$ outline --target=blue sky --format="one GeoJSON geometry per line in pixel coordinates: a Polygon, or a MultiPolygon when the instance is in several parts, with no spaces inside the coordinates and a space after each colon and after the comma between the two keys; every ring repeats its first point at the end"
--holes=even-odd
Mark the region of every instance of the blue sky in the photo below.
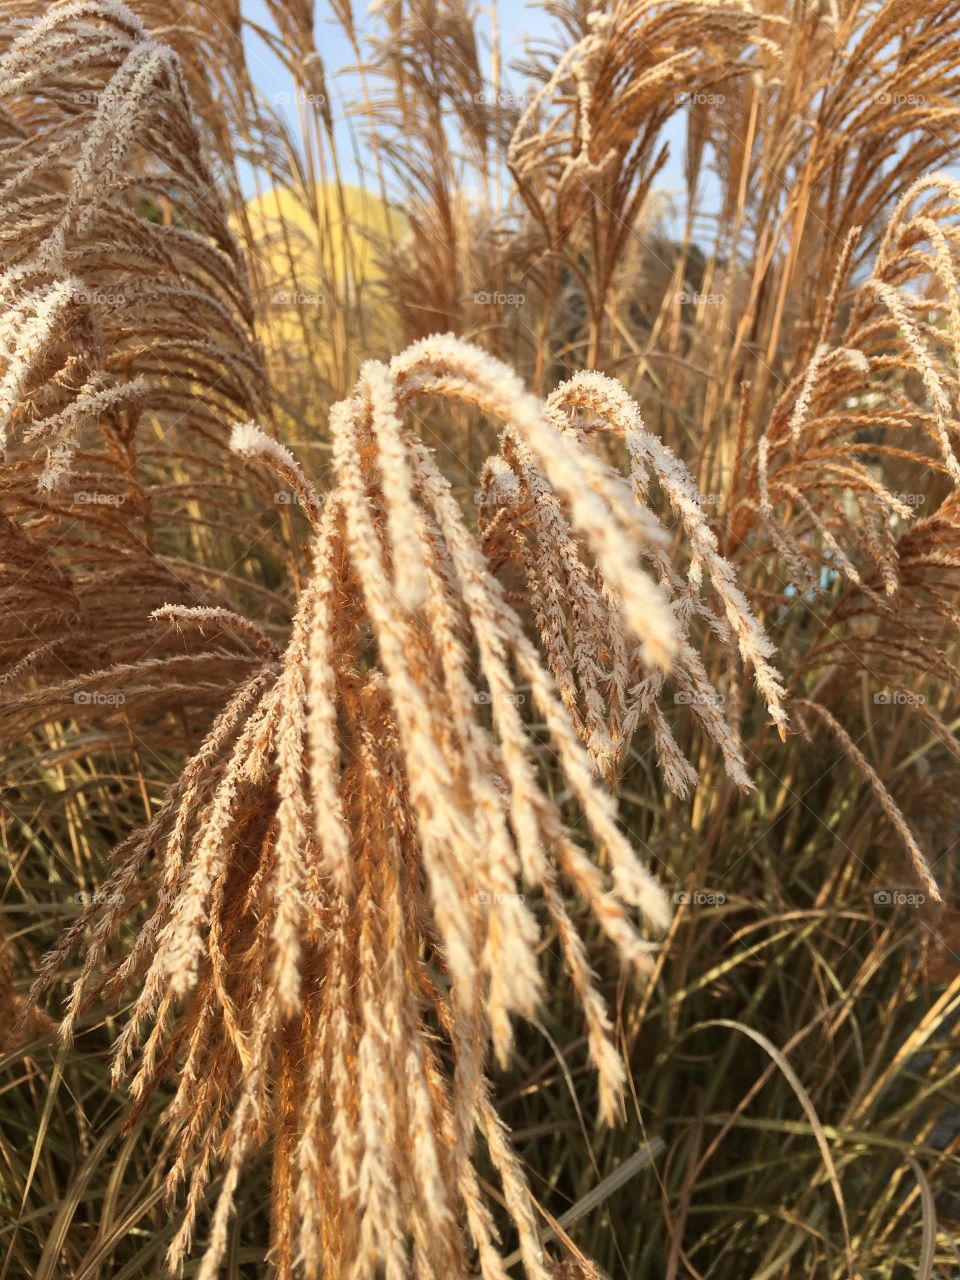
{"type": "MultiPolygon", "coordinates": [[[[358,78],[345,70],[355,62],[350,45],[328,7],[320,1],[317,11],[316,43],[324,62],[343,176],[347,182],[357,182],[360,177],[354,156],[354,144],[350,136],[351,125],[346,118],[346,103],[359,95],[358,78]]],[[[540,5],[508,1],[497,6],[497,21],[505,79],[517,87],[517,77],[510,72],[510,67],[524,52],[530,41],[544,41],[556,31],[553,20],[540,5]]],[[[248,61],[253,78],[266,103],[281,115],[296,138],[300,136],[297,105],[292,102],[293,84],[282,64],[259,39],[248,31],[246,41],[248,61]]],[[[660,182],[661,187],[680,190],[682,183],[684,117],[682,111],[675,116],[667,133],[671,148],[671,156],[660,182]]],[[[267,29],[272,25],[263,0],[243,0],[242,10],[245,17],[267,29]]],[[[489,67],[491,24],[491,5],[477,6],[478,21],[483,43],[483,54],[489,67]]],[[[371,30],[376,19],[365,16],[366,10],[359,4],[355,10],[355,19],[361,32],[371,30]]],[[[362,141],[357,137],[356,144],[363,155],[362,141]]]]}
{"type": "MultiPolygon", "coordinates": [[[[336,128],[339,155],[346,180],[355,182],[358,176],[346,113],[346,106],[351,97],[359,96],[358,77],[347,70],[355,61],[353,51],[339,24],[322,0],[317,7],[316,44],[323,60],[336,128]]],[[[248,31],[246,39],[248,62],[255,82],[266,100],[283,118],[295,136],[300,137],[297,106],[286,101],[292,94],[293,84],[283,65],[259,39],[248,31]]],[[[527,40],[549,37],[554,24],[540,6],[509,3],[497,9],[504,66],[508,74],[509,64],[522,53],[527,40]]],[[[242,10],[245,17],[268,29],[272,24],[263,0],[243,0],[242,10]]],[[[488,4],[477,9],[484,47],[483,51],[488,67],[491,26],[488,4]]],[[[372,30],[377,19],[366,17],[362,4],[355,8],[355,19],[361,32],[372,30]]]]}

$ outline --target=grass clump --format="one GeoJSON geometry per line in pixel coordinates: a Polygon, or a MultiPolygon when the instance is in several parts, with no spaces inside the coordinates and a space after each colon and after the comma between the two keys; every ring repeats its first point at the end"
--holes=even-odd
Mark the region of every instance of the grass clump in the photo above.
{"type": "Polygon", "coordinates": [[[552,4],[556,44],[528,54],[517,95],[467,6],[416,1],[374,14],[362,31],[347,7],[331,10],[360,66],[353,79],[375,217],[347,182],[313,6],[268,3],[269,27],[219,7],[71,0],[44,9],[16,0],[0,23],[0,566],[5,890],[0,976],[0,1153],[4,1276],[325,1277],[715,1277],[952,1275],[958,1217],[956,787],[960,186],[946,165],[959,138],[960,4],[844,1],[795,11],[767,3],[552,4]],[[302,112],[298,137],[263,108],[242,38],[246,23],[288,67],[302,112]],[[656,193],[680,124],[685,134],[684,192],[669,218],[656,193]]]}

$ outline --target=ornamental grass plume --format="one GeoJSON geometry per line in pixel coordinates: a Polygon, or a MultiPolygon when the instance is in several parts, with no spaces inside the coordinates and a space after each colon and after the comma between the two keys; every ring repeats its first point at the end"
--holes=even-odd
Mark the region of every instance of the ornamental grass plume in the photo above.
{"type": "MultiPolygon", "coordinates": [[[[99,719],[106,705],[141,715],[140,733],[170,742],[159,716],[179,693],[194,709],[219,707],[257,656],[235,630],[225,629],[214,653],[150,621],[163,603],[231,609],[225,583],[243,551],[273,538],[249,511],[251,478],[230,451],[225,421],[268,413],[269,392],[252,327],[253,305],[239,248],[229,229],[212,162],[194,113],[179,59],[125,6],[74,0],[29,21],[32,5],[22,4],[0,25],[0,212],[5,230],[0,238],[0,442],[6,453],[0,476],[0,597],[6,616],[0,639],[3,728],[11,738],[21,738],[51,713],[99,719]]],[[[287,601],[261,589],[258,602],[269,625],[286,622],[287,601]]]]}
{"type": "Polygon", "coordinates": [[[808,735],[819,724],[839,744],[896,830],[916,875],[932,902],[943,901],[932,871],[900,807],[829,706],[830,692],[853,673],[864,673],[895,695],[954,756],[958,754],[950,724],[914,687],[930,676],[955,695],[960,678],[953,654],[958,553],[958,464],[955,443],[960,347],[959,240],[954,220],[960,207],[960,185],[950,174],[934,173],[914,181],[901,195],[879,242],[871,272],[853,291],[840,325],[837,306],[863,229],[855,225],[844,240],[812,353],[778,399],[758,443],[745,488],[730,514],[732,538],[741,540],[759,518],[797,588],[814,597],[839,577],[847,588],[831,610],[813,646],[791,675],[799,728],[808,735]],[[809,698],[799,697],[800,682],[813,670],[819,673],[809,698]]]}
{"type": "Polygon", "coordinates": [[[623,252],[670,151],[659,136],[666,122],[707,90],[735,79],[745,66],[739,61],[751,38],[757,39],[757,13],[746,0],[719,0],[667,5],[658,0],[638,0],[610,5],[561,5],[556,8],[573,38],[568,47],[530,66],[538,85],[519,116],[506,157],[528,216],[529,255],[535,265],[546,264],[548,307],[559,290],[561,271],[572,273],[583,285],[589,324],[588,367],[596,367],[607,322],[605,307],[623,252]],[[591,244],[591,272],[584,274],[579,260],[584,242],[591,244]]]}
{"type": "MultiPolygon", "coordinates": [[[[90,910],[45,964],[33,996],[46,989],[73,943],[92,925],[92,938],[62,1028],[68,1035],[85,1002],[140,987],[115,1055],[115,1079],[129,1073],[140,1104],[177,1062],[181,1080],[167,1117],[177,1136],[168,1192],[187,1182],[186,1215],[168,1256],[175,1268],[191,1247],[197,1214],[220,1152],[227,1163],[200,1275],[216,1274],[241,1166],[269,1136],[274,1147],[274,1256],[283,1275],[300,1259],[306,1275],[466,1273],[466,1242],[475,1249],[483,1276],[505,1275],[475,1163],[479,1140],[499,1175],[528,1276],[547,1277],[528,1189],[490,1100],[488,1045],[502,1065],[509,1058],[514,1017],[533,1017],[543,991],[538,958],[546,926],[554,931],[580,1004],[604,1120],[618,1116],[624,1071],[566,894],[576,892],[626,968],[643,968],[671,914],[663,891],[622,834],[611,798],[597,777],[596,700],[610,700],[617,715],[650,715],[661,686],[648,681],[672,660],[679,685],[717,703],[687,637],[688,615],[724,626],[698,599],[703,568],[783,722],[766,643],[701,520],[693,486],[679,464],[639,430],[636,409],[614,384],[599,379],[562,389],[544,406],[504,366],[460,341],[438,336],[364,369],[354,395],[331,411],[335,485],[322,501],[288,452],[248,421],[233,427],[233,449],[298,490],[313,529],[309,570],[284,653],[238,619],[234,628],[261,651],[261,666],[237,691],[151,824],[127,842],[102,896],[111,905],[90,910]],[[464,401],[506,424],[501,470],[519,469],[501,538],[531,490],[543,519],[512,527],[573,590],[571,610],[595,604],[598,638],[613,636],[609,671],[565,672],[549,630],[546,667],[429,449],[405,421],[431,400],[464,401]],[[648,465],[682,512],[697,564],[683,584],[668,570],[663,530],[644,504],[648,465]],[[567,405],[624,429],[633,462],[633,490],[559,421],[567,405]],[[146,870],[156,906],[129,954],[101,975],[110,936],[123,919],[126,896],[146,870]],[[596,858],[577,839],[546,778],[559,769],[600,853],[596,858]],[[638,547],[658,569],[656,582],[633,559],[638,547]]],[[[746,780],[734,737],[718,713],[708,719],[739,783],[746,780]]],[[[170,607],[162,615],[184,627],[209,621],[212,612],[170,607]]],[[[680,767],[661,742],[666,772],[680,767]]]]}
{"type": "MultiPolygon", "coordinates": [[[[648,722],[668,787],[682,798],[697,781],[697,773],[683,755],[657,703],[667,676],[662,666],[651,668],[625,631],[621,607],[583,559],[574,538],[565,530],[560,506],[522,440],[508,429],[503,437],[503,454],[488,462],[481,494],[481,528],[490,547],[503,545],[503,557],[515,560],[521,569],[553,674],[601,773],[614,777],[642,719],[648,722]],[[613,655],[607,671],[598,655],[613,655]]],[[[688,704],[722,754],[728,774],[744,790],[751,785],[739,742],[721,712],[722,695],[711,684],[699,652],[691,642],[690,625],[698,620],[725,643],[734,638],[744,662],[753,668],[757,683],[782,740],[787,724],[779,676],[770,663],[773,648],[736,583],[732,566],[721,556],[698,490],[682,462],[658,439],[646,431],[639,410],[618,382],[598,373],[580,373],[556,389],[545,403],[551,419],[565,433],[584,440],[607,435],[624,443],[634,500],[646,508],[655,481],[681,526],[691,552],[685,576],[679,574],[660,540],[647,543],[641,551],[656,573],[660,588],[674,604],[674,617],[680,634],[671,663],[678,701],[688,704]],[[715,611],[701,595],[705,573],[720,608],[715,611]]]]}

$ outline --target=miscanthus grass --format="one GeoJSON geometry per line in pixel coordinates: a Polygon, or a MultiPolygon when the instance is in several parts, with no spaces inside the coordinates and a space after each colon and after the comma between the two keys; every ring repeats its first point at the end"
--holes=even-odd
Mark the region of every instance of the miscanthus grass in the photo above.
{"type": "MultiPolygon", "coordinates": [[[[83,1174],[39,1248],[37,1275],[92,1275],[146,1214],[150,1237],[121,1273],[241,1274],[248,1263],[311,1279],[485,1277],[712,1274],[780,1275],[793,1257],[837,1275],[897,1274],[891,1235],[913,1211],[929,1276],[960,1128],[941,1133],[955,1072],[951,820],[934,805],[955,761],[957,511],[958,181],[939,167],[955,137],[960,6],[837,3],[794,12],[738,1],[554,6],[563,48],[528,58],[523,102],[486,83],[473,14],[457,3],[388,6],[358,80],[379,188],[399,193],[408,235],[380,243],[378,315],[348,246],[315,264],[333,300],[321,333],[332,376],[296,383],[297,354],[281,361],[257,239],[240,198],[239,158],[299,192],[324,244],[331,205],[316,190],[337,169],[333,117],[312,7],[270,3],[270,41],[303,93],[304,154],[261,109],[246,65],[239,10],[68,0],[40,11],[17,0],[0,23],[0,603],[0,723],[8,740],[3,841],[23,931],[53,941],[29,913],[37,884],[88,883],[62,937],[16,981],[12,930],[0,950],[0,1050],[30,1090],[59,1017],[58,1056],[27,1166],[2,1145],[20,1214],[8,1238],[8,1266],[29,1274],[26,1208],[36,1183],[58,1185],[43,1137],[64,1132],[55,1089],[110,1057],[88,1096],[130,1100],[96,1139],[82,1111],[83,1174]],[[664,123],[689,107],[687,226],[648,246],[664,123]],[[769,1145],[714,1172],[727,1133],[749,1131],[753,1098],[774,1097],[757,1130],[809,1141],[790,1167],[769,1145]],[[105,1150],[127,1134],[95,1240],[74,1250],[76,1208],[105,1150]],[[885,933],[861,895],[886,883],[924,907],[923,932],[885,933]],[[711,149],[723,204],[709,257],[694,243],[699,169],[711,149]],[[479,182],[473,200],[446,143],[454,119],[479,182]],[[530,294],[525,329],[503,319],[512,277],[530,294]],[[489,326],[466,320],[465,285],[495,299],[489,326]],[[892,737],[881,740],[868,707],[890,707],[892,737]],[[609,1200],[609,1231],[577,1225],[609,1200]],[[812,133],[797,124],[798,99],[820,114],[812,133]]],[[[362,41],[349,10],[334,9],[359,58],[362,41]]],[[[294,297],[302,255],[284,228],[294,297]]],[[[303,324],[303,360],[312,364],[319,326],[303,324]]]]}
{"type": "MultiPolygon", "coordinates": [[[[260,664],[224,710],[150,827],[129,839],[104,891],[46,963],[33,993],[38,997],[90,923],[94,931],[61,1031],[68,1036],[91,984],[99,994],[140,986],[115,1055],[115,1079],[133,1069],[133,1096],[148,1094],[181,1048],[178,1089],[167,1116],[180,1133],[167,1191],[188,1181],[187,1212],[168,1255],[175,1267],[192,1244],[195,1218],[218,1154],[227,1161],[201,1274],[214,1274],[223,1254],[232,1197],[246,1155],[269,1136],[273,1142],[275,1255],[282,1270],[301,1258],[306,1274],[407,1274],[409,1267],[465,1270],[464,1241],[475,1246],[484,1275],[504,1274],[472,1159],[479,1134],[499,1175],[529,1275],[546,1276],[527,1188],[489,1099],[487,1045],[505,1065],[512,1044],[512,1016],[534,1016],[541,997],[539,913],[554,926],[580,1002],[604,1120],[622,1107],[623,1065],[610,1038],[611,1021],[564,898],[573,889],[588,905],[626,967],[650,968],[652,947],[636,925],[658,938],[671,917],[665,893],[625,840],[595,769],[610,766],[639,715],[652,716],[661,682],[643,683],[669,662],[742,786],[749,786],[740,750],[687,634],[687,614],[701,612],[729,642],[728,628],[699,597],[704,568],[782,726],[781,689],[768,660],[769,646],[705,524],[683,466],[645,435],[634,405],[610,382],[580,380],[541,405],[499,362],[451,338],[435,338],[363,373],[355,396],[331,411],[335,483],[322,502],[287,451],[249,422],[233,426],[232,449],[300,492],[313,530],[310,567],[283,654],[248,622],[212,608],[164,607],[154,616],[183,628],[217,625],[261,651],[260,664]],[[564,606],[587,633],[574,641],[579,654],[610,645],[624,669],[573,668],[553,626],[543,623],[546,663],[525,631],[428,448],[402,421],[423,398],[465,399],[509,424],[504,439],[517,492],[499,489],[498,537],[529,541],[555,575],[584,585],[564,606]],[[683,583],[671,572],[660,525],[644,506],[645,464],[658,469],[703,561],[683,583]],[[127,894],[153,856],[158,904],[126,958],[104,975],[105,944],[124,914],[127,894]],[[581,444],[562,412],[576,408],[623,431],[632,459],[632,488],[581,444]],[[599,865],[576,837],[542,778],[544,751],[562,771],[600,852],[599,865]],[[548,737],[536,744],[522,710],[527,698],[548,737]],[[637,547],[657,566],[659,583],[625,554],[637,547]]],[[[658,737],[667,780],[683,789],[692,773],[664,724],[658,737]]]]}

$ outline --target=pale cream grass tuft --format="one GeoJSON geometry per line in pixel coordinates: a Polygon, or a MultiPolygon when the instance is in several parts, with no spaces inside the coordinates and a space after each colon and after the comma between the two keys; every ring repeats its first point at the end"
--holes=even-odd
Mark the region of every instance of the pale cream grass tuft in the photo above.
{"type": "MultiPolygon", "coordinates": [[[[501,363],[450,337],[435,337],[362,372],[355,394],[331,411],[335,484],[322,507],[292,456],[248,423],[233,429],[232,448],[308,495],[315,528],[311,567],[282,656],[260,629],[224,609],[170,606],[155,615],[179,626],[233,634],[258,654],[261,667],[225,709],[152,825],[131,840],[105,893],[122,900],[152,850],[160,857],[155,909],[126,960],[96,976],[120,909],[88,914],[96,935],[71,998],[65,1033],[92,992],[141,986],[115,1056],[118,1077],[135,1066],[132,1091],[143,1100],[179,1056],[181,1084],[167,1115],[176,1137],[168,1191],[187,1181],[186,1215],[168,1257],[172,1267],[186,1257],[214,1163],[222,1150],[226,1167],[200,1275],[211,1278],[220,1263],[241,1166],[271,1134],[274,1142],[276,1256],[287,1274],[299,1258],[305,1275],[408,1275],[412,1265],[464,1275],[464,1247],[475,1246],[484,1277],[503,1277],[503,1267],[474,1164],[480,1142],[499,1174],[529,1276],[547,1280],[527,1184],[488,1099],[488,1046],[505,1063],[516,1017],[532,1017],[540,1001],[541,910],[554,931],[583,1012],[604,1120],[620,1111],[624,1069],[566,895],[577,892],[627,969],[648,967],[652,944],[639,932],[637,916],[657,935],[671,919],[665,894],[624,837],[587,749],[611,681],[598,667],[564,696],[530,639],[430,451],[406,423],[430,401],[468,403],[504,424],[503,455],[487,464],[484,484],[516,506],[530,490],[544,516],[534,530],[541,554],[560,568],[595,626],[614,634],[632,673],[619,672],[623,720],[631,719],[629,681],[649,682],[643,710],[652,717],[662,669],[647,663],[675,654],[674,676],[685,689],[713,694],[686,632],[694,615],[735,633],[745,656],[776,693],[766,642],[701,516],[695,489],[679,462],[643,430],[635,405],[609,379],[579,378],[542,404],[501,363]],[[680,515],[695,558],[685,585],[668,568],[666,535],[644,501],[653,474],[680,515]],[[630,484],[585,446],[586,422],[573,429],[570,412],[623,435],[631,460],[630,484]],[[577,843],[546,779],[548,767],[560,769],[600,854],[577,843]],[[728,615],[723,624],[698,597],[705,575],[728,615]],[[547,729],[549,753],[535,743],[531,714],[547,729]]],[[[737,781],[745,781],[739,748],[718,712],[698,709],[737,781]]],[[[671,756],[663,718],[658,738],[668,775],[693,780],[671,756]]],[[[65,949],[45,964],[34,996],[50,984],[65,949]]],[[[578,639],[577,680],[586,668],[578,639]]]]}

